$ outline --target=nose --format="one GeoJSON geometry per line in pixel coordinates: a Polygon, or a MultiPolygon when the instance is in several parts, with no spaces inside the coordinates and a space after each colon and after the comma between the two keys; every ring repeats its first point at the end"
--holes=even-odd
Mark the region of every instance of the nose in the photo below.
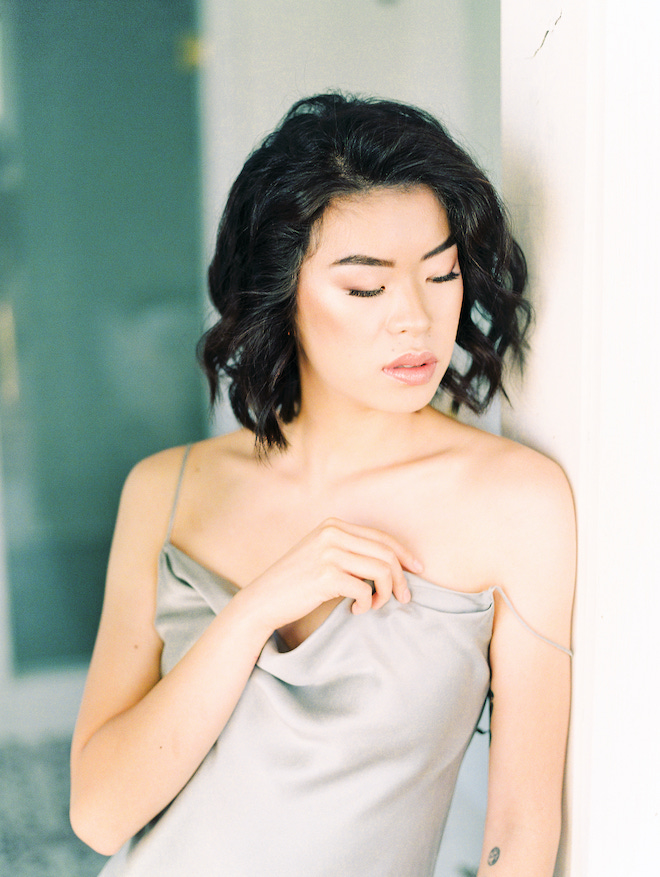
{"type": "Polygon", "coordinates": [[[391,304],[391,309],[388,319],[387,329],[393,334],[408,332],[412,334],[422,334],[430,328],[431,320],[423,294],[422,290],[419,285],[411,281],[398,283],[396,288],[392,290],[393,294],[390,298],[391,304]]]}

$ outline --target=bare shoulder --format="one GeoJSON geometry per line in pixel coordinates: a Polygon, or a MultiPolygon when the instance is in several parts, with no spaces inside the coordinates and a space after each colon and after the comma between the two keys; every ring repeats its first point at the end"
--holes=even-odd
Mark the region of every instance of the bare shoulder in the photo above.
{"type": "Polygon", "coordinates": [[[474,518],[481,533],[486,534],[483,539],[493,583],[502,587],[528,621],[539,631],[559,642],[567,643],[570,638],[570,619],[575,579],[576,553],[576,527],[573,497],[567,476],[557,463],[539,452],[508,439],[477,432],[466,438],[468,480],[474,500],[474,518]]]}
{"type": "Polygon", "coordinates": [[[527,620],[548,636],[562,642],[567,638],[566,620],[570,615],[575,575],[576,543],[575,513],[571,489],[565,473],[557,463],[541,453],[511,440],[454,421],[443,426],[448,440],[445,450],[433,457],[428,489],[432,495],[451,497],[451,519],[444,525],[452,528],[452,546],[458,546],[470,575],[483,586],[500,585],[527,620]]]}
{"type": "Polygon", "coordinates": [[[503,505],[512,516],[517,513],[554,514],[562,515],[572,508],[572,493],[565,473],[558,463],[541,453],[509,439],[476,431],[479,435],[474,440],[474,473],[480,480],[485,489],[493,492],[493,498],[503,505]]]}
{"type": "Polygon", "coordinates": [[[165,537],[170,512],[179,475],[186,450],[186,447],[175,447],[157,453],[138,462],[130,471],[124,484],[120,501],[117,525],[120,530],[125,521],[130,528],[135,528],[139,531],[150,533],[155,542],[162,541],[165,537]]]}
{"type": "Polygon", "coordinates": [[[490,483],[496,500],[512,535],[516,532],[524,536],[539,548],[547,541],[554,543],[558,540],[574,541],[575,517],[573,498],[568,478],[559,464],[545,455],[508,439],[498,438],[491,457],[483,462],[491,474],[490,483]]]}
{"type": "Polygon", "coordinates": [[[461,481],[468,500],[473,497],[476,504],[488,511],[497,507],[508,522],[524,525],[524,520],[515,520],[519,517],[527,519],[531,516],[556,516],[562,520],[573,515],[573,501],[569,482],[562,468],[550,458],[515,441],[454,421],[452,425],[451,451],[461,475],[461,481]]]}
{"type": "Polygon", "coordinates": [[[163,450],[143,459],[133,466],[125,482],[125,491],[131,494],[141,494],[154,490],[165,489],[171,486],[172,480],[176,481],[182,465],[187,446],[181,446],[163,450]]]}
{"type": "Polygon", "coordinates": [[[149,478],[171,475],[173,470],[178,474],[183,457],[187,450],[195,457],[237,457],[254,458],[254,436],[248,429],[240,429],[235,431],[221,435],[211,437],[185,445],[178,446],[165,449],[143,459],[135,465],[131,471],[131,476],[134,472],[138,478],[144,477],[149,478]]]}
{"type": "Polygon", "coordinates": [[[161,451],[143,459],[134,466],[127,477],[122,494],[121,505],[131,509],[145,520],[151,521],[155,529],[163,535],[166,531],[179,480],[186,464],[186,478],[190,480],[191,473],[197,473],[203,480],[212,474],[215,480],[221,472],[229,473],[254,458],[254,439],[246,429],[229,434],[210,438],[185,446],[174,447],[161,451]]]}

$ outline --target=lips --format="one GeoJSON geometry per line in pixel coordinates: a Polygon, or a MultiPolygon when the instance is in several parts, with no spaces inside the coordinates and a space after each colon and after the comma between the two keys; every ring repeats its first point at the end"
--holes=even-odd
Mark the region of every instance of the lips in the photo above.
{"type": "Polygon", "coordinates": [[[437,359],[433,354],[427,351],[420,352],[410,352],[402,355],[386,366],[381,370],[387,375],[402,383],[409,385],[421,385],[427,383],[432,377],[436,369],[437,359]]]}

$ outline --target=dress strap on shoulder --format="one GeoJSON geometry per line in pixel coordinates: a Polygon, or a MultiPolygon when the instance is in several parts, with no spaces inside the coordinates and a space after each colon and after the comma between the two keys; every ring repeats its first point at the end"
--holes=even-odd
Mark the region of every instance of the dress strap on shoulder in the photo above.
{"type": "Polygon", "coordinates": [[[574,656],[572,650],[568,649],[544,636],[533,629],[522,617],[518,612],[509,598],[500,586],[495,586],[492,590],[498,592],[521,625],[532,634],[539,639],[561,651],[570,657],[574,656]]]}
{"type": "Polygon", "coordinates": [[[192,444],[188,444],[184,452],[180,469],[179,475],[175,492],[167,530],[166,541],[169,541],[175,517],[180,491],[186,464],[192,444]]]}

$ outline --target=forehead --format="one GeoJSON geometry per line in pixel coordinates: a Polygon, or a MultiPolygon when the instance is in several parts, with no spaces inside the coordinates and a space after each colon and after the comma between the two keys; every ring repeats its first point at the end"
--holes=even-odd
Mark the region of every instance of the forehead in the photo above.
{"type": "Polygon", "coordinates": [[[376,188],[363,192],[339,197],[332,200],[313,229],[307,259],[321,252],[329,256],[349,249],[376,256],[385,255],[384,250],[395,248],[407,242],[418,245],[421,251],[426,252],[445,240],[451,234],[446,212],[434,192],[429,188],[421,185],[409,188],[393,187],[376,188]]]}

